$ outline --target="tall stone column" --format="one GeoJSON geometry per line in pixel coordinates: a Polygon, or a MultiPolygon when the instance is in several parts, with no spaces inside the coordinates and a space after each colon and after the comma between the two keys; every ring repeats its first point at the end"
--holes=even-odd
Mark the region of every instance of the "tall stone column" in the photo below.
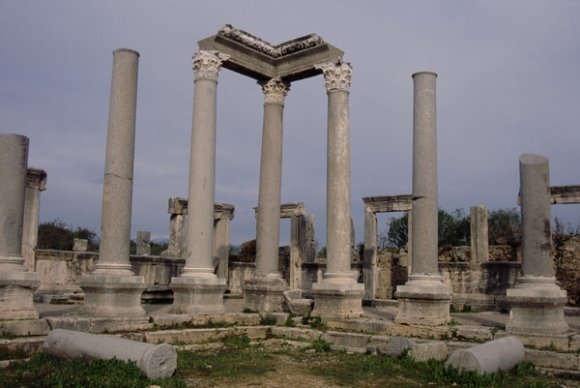
{"type": "Polygon", "coordinates": [[[482,272],[481,267],[482,263],[489,261],[489,247],[488,224],[488,211],[486,207],[482,205],[477,205],[470,208],[470,232],[471,258],[469,263],[471,275],[471,292],[475,293],[479,292],[479,287],[482,272]]]}
{"type": "Polygon", "coordinates": [[[215,221],[214,232],[214,251],[218,261],[217,274],[218,278],[223,279],[227,282],[228,278],[229,268],[230,228],[230,222],[234,217],[234,213],[235,209],[233,205],[221,203],[216,203],[214,206],[214,217],[215,221]]]}
{"type": "Polygon", "coordinates": [[[431,72],[413,73],[414,87],[413,139],[413,165],[412,238],[412,267],[408,282],[403,286],[397,286],[396,295],[399,301],[399,310],[394,322],[403,324],[440,325],[445,324],[450,320],[449,309],[452,291],[450,287],[443,283],[438,268],[438,214],[436,116],[436,74],[431,72]]]}
{"type": "Polygon", "coordinates": [[[46,190],[47,179],[47,175],[46,171],[39,169],[29,168],[27,172],[25,202],[23,225],[22,248],[22,253],[25,268],[29,271],[34,271],[35,255],[38,239],[39,218],[40,206],[40,193],[46,190]]]}
{"type": "Polygon", "coordinates": [[[80,311],[81,315],[112,317],[142,317],[146,313],[140,305],[140,297],[146,286],[143,277],[134,275],[130,262],[130,243],[135,136],[138,68],[139,53],[133,50],[122,48],[113,51],[113,68],[112,75],[103,190],[103,199],[101,213],[101,235],[99,259],[95,269],[91,274],[83,276],[80,285],[85,294],[84,304],[80,311]]]}
{"type": "Polygon", "coordinates": [[[377,280],[377,217],[375,212],[365,206],[364,219],[364,245],[363,268],[363,275],[365,290],[365,299],[369,300],[373,300],[376,294],[377,280]]]}
{"type": "Polygon", "coordinates": [[[35,272],[26,272],[22,255],[23,217],[24,213],[29,141],[27,137],[16,134],[0,134],[0,291],[0,320],[14,320],[37,319],[38,315],[33,304],[33,291],[40,285],[35,272]]]}
{"type": "Polygon", "coordinates": [[[322,317],[337,317],[342,318],[362,316],[362,298],[364,294],[364,286],[356,281],[356,275],[351,269],[351,221],[350,198],[351,194],[350,179],[350,147],[349,124],[349,90],[351,81],[352,67],[349,63],[339,61],[323,63],[316,67],[323,72],[328,98],[327,176],[327,269],[321,282],[313,284],[313,292],[315,300],[313,314],[322,317]]]}
{"type": "Polygon", "coordinates": [[[174,302],[170,312],[177,313],[223,313],[225,309],[223,303],[223,294],[226,288],[226,281],[215,276],[213,255],[214,241],[215,156],[216,144],[216,109],[218,74],[222,63],[230,57],[220,52],[203,50],[193,55],[193,64],[195,76],[194,85],[195,85],[193,109],[188,202],[187,232],[186,241],[187,250],[185,267],[180,277],[172,279],[171,287],[174,292],[174,302]]]}
{"type": "Polygon", "coordinates": [[[507,300],[511,307],[510,318],[506,328],[508,332],[516,334],[562,334],[568,332],[568,325],[564,319],[564,307],[567,301],[567,293],[557,285],[553,267],[552,252],[551,219],[549,172],[549,162],[545,156],[530,154],[524,154],[519,158],[520,177],[522,241],[522,272],[515,287],[507,290],[507,300]]]}
{"type": "Polygon", "coordinates": [[[245,283],[244,292],[246,308],[256,311],[266,312],[282,311],[284,299],[283,291],[288,288],[278,269],[279,251],[280,217],[282,170],[283,127],[283,117],[284,101],[290,86],[278,77],[261,84],[265,96],[264,103],[263,130],[261,155],[259,194],[257,216],[256,251],[256,264],[255,277],[245,283]]]}

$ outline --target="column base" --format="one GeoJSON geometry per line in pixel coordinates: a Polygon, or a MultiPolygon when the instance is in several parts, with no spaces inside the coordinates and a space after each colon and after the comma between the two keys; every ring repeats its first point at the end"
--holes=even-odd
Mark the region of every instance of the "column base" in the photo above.
{"type": "Polygon", "coordinates": [[[34,307],[33,298],[33,291],[40,285],[35,272],[0,272],[0,320],[30,320],[38,319],[39,315],[34,307]]]}
{"type": "Polygon", "coordinates": [[[405,285],[397,287],[396,296],[399,302],[399,306],[398,313],[394,321],[396,324],[435,326],[445,325],[449,323],[451,319],[450,314],[450,308],[452,292],[451,287],[443,283],[440,276],[431,276],[411,275],[409,280],[405,285]]]}
{"type": "Polygon", "coordinates": [[[211,276],[184,276],[172,278],[170,286],[174,293],[174,300],[169,312],[172,314],[225,314],[225,307],[223,301],[223,295],[227,287],[225,279],[220,279],[213,275],[211,276]]]}
{"type": "Polygon", "coordinates": [[[245,308],[252,311],[261,312],[283,312],[285,309],[285,298],[284,293],[288,288],[285,281],[280,277],[269,278],[267,277],[255,277],[246,281],[243,288],[244,292],[245,308]]]}
{"type": "Polygon", "coordinates": [[[567,302],[567,292],[558,286],[554,278],[528,277],[524,276],[519,279],[516,287],[506,291],[506,300],[511,307],[509,320],[506,326],[506,332],[513,334],[565,334],[570,328],[564,318],[564,307],[567,302]]]}
{"type": "Polygon", "coordinates": [[[363,314],[362,305],[362,301],[364,294],[364,285],[355,281],[352,277],[340,278],[326,278],[321,282],[312,284],[312,293],[314,297],[314,307],[311,315],[323,318],[337,318],[339,319],[361,317],[363,314]]]}
{"type": "Polygon", "coordinates": [[[79,310],[79,315],[95,317],[141,317],[146,315],[145,311],[141,306],[141,294],[146,289],[144,278],[140,276],[126,276],[97,274],[84,275],[81,280],[80,286],[84,292],[85,297],[83,306],[79,310]]]}

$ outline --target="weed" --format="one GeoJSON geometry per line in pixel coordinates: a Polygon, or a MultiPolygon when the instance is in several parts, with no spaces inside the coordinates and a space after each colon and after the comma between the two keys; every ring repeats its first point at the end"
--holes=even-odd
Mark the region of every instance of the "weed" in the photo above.
{"type": "Polygon", "coordinates": [[[462,312],[465,313],[473,312],[472,311],[472,309],[471,305],[467,304],[464,304],[462,308],[462,312]]]}
{"type": "Polygon", "coordinates": [[[0,333],[0,339],[4,339],[11,340],[17,338],[17,336],[13,334],[8,332],[3,331],[1,332],[0,333]]]}
{"type": "Polygon", "coordinates": [[[276,319],[271,317],[264,316],[260,318],[260,325],[276,325],[276,319]]]}
{"type": "Polygon", "coordinates": [[[497,326],[495,326],[490,328],[490,332],[492,336],[492,338],[495,338],[496,333],[501,330],[501,327],[497,326]]]}
{"type": "Polygon", "coordinates": [[[293,318],[294,318],[293,315],[289,315],[284,324],[285,327],[295,327],[296,325],[293,318]]]}
{"type": "Polygon", "coordinates": [[[326,341],[322,339],[317,339],[313,341],[312,342],[311,347],[308,348],[313,349],[317,352],[329,352],[331,349],[330,344],[326,341]]]}
{"type": "Polygon", "coordinates": [[[225,337],[222,340],[226,349],[233,349],[237,350],[249,348],[251,342],[250,338],[246,334],[239,335],[241,334],[230,334],[225,337]]]}
{"type": "Polygon", "coordinates": [[[303,317],[302,319],[302,323],[309,326],[314,329],[322,331],[326,331],[327,327],[323,322],[321,318],[322,317],[303,317]]]}

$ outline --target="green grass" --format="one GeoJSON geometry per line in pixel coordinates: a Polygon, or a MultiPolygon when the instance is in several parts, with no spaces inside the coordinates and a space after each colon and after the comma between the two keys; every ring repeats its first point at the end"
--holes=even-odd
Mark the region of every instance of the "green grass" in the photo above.
{"type": "Polygon", "coordinates": [[[128,387],[143,387],[155,384],[164,387],[186,387],[185,382],[179,376],[151,381],[133,364],[117,360],[96,360],[89,362],[74,360],[65,360],[57,359],[45,353],[37,353],[27,361],[18,362],[1,371],[0,387],[128,387]]]}

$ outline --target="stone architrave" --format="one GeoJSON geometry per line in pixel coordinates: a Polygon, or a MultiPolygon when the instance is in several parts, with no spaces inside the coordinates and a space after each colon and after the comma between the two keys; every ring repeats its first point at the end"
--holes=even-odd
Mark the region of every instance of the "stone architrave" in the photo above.
{"type": "Polygon", "coordinates": [[[431,72],[413,73],[414,87],[413,145],[413,172],[412,235],[412,267],[408,283],[397,287],[396,295],[399,301],[399,310],[394,322],[402,324],[416,324],[434,326],[447,324],[450,319],[449,309],[452,292],[451,287],[443,283],[438,267],[438,215],[437,170],[436,113],[436,74],[431,72]]]}
{"type": "Polygon", "coordinates": [[[470,265],[471,281],[470,291],[473,293],[479,292],[479,287],[482,271],[481,264],[489,261],[489,247],[488,224],[488,211],[486,207],[482,205],[477,205],[470,208],[470,237],[471,258],[469,264],[470,265]]]}
{"type": "Polygon", "coordinates": [[[193,56],[194,80],[195,85],[193,110],[188,201],[190,211],[187,220],[186,263],[181,276],[172,278],[171,287],[174,293],[174,301],[170,311],[174,313],[205,313],[209,314],[226,312],[223,302],[223,294],[226,289],[226,281],[217,277],[214,273],[213,253],[214,245],[215,160],[216,142],[216,109],[218,74],[223,62],[228,60],[229,56],[217,51],[201,50],[193,56]]]}
{"type": "Polygon", "coordinates": [[[141,317],[146,314],[140,304],[141,294],[146,288],[144,277],[134,275],[130,261],[130,243],[135,133],[138,70],[139,53],[133,50],[123,48],[113,51],[113,70],[112,74],[107,142],[101,216],[101,238],[99,260],[94,271],[82,277],[80,285],[85,295],[84,304],[80,310],[81,315],[105,317],[141,317]]]}
{"type": "Polygon", "coordinates": [[[322,281],[313,284],[313,293],[315,301],[312,315],[327,318],[340,318],[357,317],[362,315],[362,300],[364,292],[364,286],[356,281],[356,275],[351,269],[352,252],[351,241],[351,223],[350,198],[351,194],[350,179],[349,95],[349,90],[351,81],[352,65],[339,60],[318,65],[324,76],[328,99],[327,199],[327,268],[322,281]]]}
{"type": "Polygon", "coordinates": [[[29,141],[27,137],[16,134],[0,134],[0,275],[0,320],[20,320],[37,319],[39,315],[33,306],[33,291],[38,288],[39,282],[35,272],[28,272],[24,266],[22,252],[23,219],[24,215],[29,141]]]}
{"type": "Polygon", "coordinates": [[[254,277],[245,282],[244,289],[245,306],[250,310],[264,312],[279,312],[283,310],[285,299],[283,293],[289,287],[279,272],[279,245],[282,165],[283,118],[284,100],[291,86],[278,77],[262,83],[262,89],[264,93],[264,109],[260,172],[259,196],[258,201],[256,243],[256,265],[254,277]]]}
{"type": "Polygon", "coordinates": [[[34,258],[36,247],[37,249],[38,236],[40,201],[41,192],[46,190],[47,178],[47,172],[41,169],[28,168],[27,172],[26,187],[25,203],[23,227],[22,246],[22,253],[25,268],[29,271],[34,271],[35,266],[34,258]]]}
{"type": "Polygon", "coordinates": [[[549,176],[549,165],[548,158],[540,155],[530,154],[523,154],[519,160],[520,176],[522,244],[522,273],[515,287],[506,291],[507,301],[511,307],[510,318],[506,326],[506,331],[515,334],[540,334],[545,335],[566,333],[569,327],[564,318],[564,307],[567,301],[567,293],[557,285],[553,266],[552,249],[550,195],[549,176]]]}

